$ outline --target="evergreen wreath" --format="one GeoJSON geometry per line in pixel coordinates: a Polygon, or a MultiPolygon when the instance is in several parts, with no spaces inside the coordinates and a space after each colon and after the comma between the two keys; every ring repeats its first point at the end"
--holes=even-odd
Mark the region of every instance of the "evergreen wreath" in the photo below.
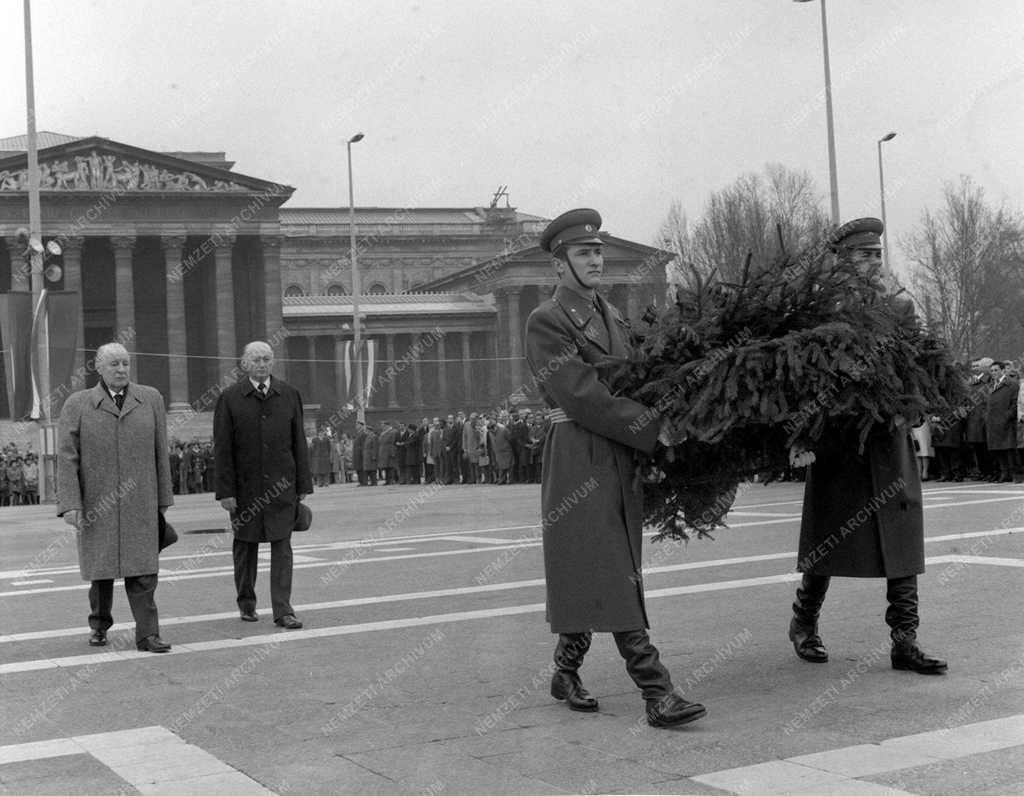
{"type": "Polygon", "coordinates": [[[679,444],[660,449],[642,469],[646,524],[657,528],[657,538],[689,538],[691,530],[701,537],[722,526],[740,483],[757,475],[768,476],[786,467],[791,445],[811,449],[825,435],[851,434],[861,448],[873,428],[913,424],[926,415],[947,411],[962,395],[962,378],[946,345],[921,326],[908,295],[887,291],[879,269],[869,270],[818,246],[791,257],[785,255],[752,270],[749,255],[738,282],[696,278],[691,286],[678,288],[674,303],[661,311],[650,310],[634,333],[634,357],[614,377],[612,390],[651,407],[650,423],[666,414],[679,444]]]}

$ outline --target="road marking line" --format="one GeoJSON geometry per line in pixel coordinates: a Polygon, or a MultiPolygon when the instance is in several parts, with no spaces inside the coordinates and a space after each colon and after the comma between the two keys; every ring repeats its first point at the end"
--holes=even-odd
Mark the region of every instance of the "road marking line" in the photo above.
{"type": "Polygon", "coordinates": [[[189,792],[273,794],[259,783],[197,746],[190,744],[160,725],[140,728],[0,747],[0,765],[78,754],[89,754],[142,793],[162,791],[189,792]]]}
{"type": "Polygon", "coordinates": [[[887,739],[878,744],[861,744],[818,753],[718,771],[691,777],[693,781],[736,794],[778,794],[802,791],[857,793],[906,793],[891,789],[879,790],[877,783],[863,782],[856,778],[877,775],[1024,745],[1024,713],[999,719],[963,725],[958,727],[887,739]]]}
{"type": "MultiPolygon", "coordinates": [[[[160,656],[157,660],[178,654],[269,644],[276,644],[359,633],[412,627],[434,623],[438,624],[545,611],[545,603],[536,603],[377,621],[293,631],[283,631],[240,638],[223,639],[185,644],[176,642],[170,653],[160,656]]],[[[152,654],[128,650],[116,652],[95,653],[49,659],[0,664],[0,675],[47,669],[152,658],[152,654]]],[[[799,572],[646,590],[647,600],[685,595],[793,582],[802,578],[799,572]]],[[[474,591],[492,591],[543,585],[542,578],[506,584],[492,584],[482,587],[464,587],[447,591],[466,593],[474,591]]],[[[382,597],[356,599],[365,602],[380,602],[427,598],[407,595],[386,595],[382,597]]],[[[657,568],[651,571],[671,571],[693,568],[698,562],[657,568]]],[[[950,556],[939,556],[926,559],[926,564],[944,563],[950,556]]],[[[438,592],[419,593],[432,596],[446,596],[438,592]]],[[[774,558],[784,554],[774,554],[763,558],[774,558]]],[[[334,608],[335,603],[323,604],[334,608]]]]}
{"type": "Polygon", "coordinates": [[[486,538],[474,536],[462,535],[454,535],[450,536],[437,537],[438,540],[463,542],[480,544],[497,545],[517,544],[519,540],[500,538],[486,538]]]}
{"type": "Polygon", "coordinates": [[[22,586],[46,584],[55,582],[51,579],[37,579],[35,580],[30,580],[12,581],[10,585],[15,586],[22,586]]]}

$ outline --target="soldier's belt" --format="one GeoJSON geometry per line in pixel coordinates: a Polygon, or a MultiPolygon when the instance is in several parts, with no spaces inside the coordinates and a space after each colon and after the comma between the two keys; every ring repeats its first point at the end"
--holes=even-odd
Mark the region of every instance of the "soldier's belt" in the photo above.
{"type": "Polygon", "coordinates": [[[548,418],[551,423],[562,423],[571,422],[571,419],[566,415],[565,411],[559,408],[554,408],[549,411],[548,418]]]}

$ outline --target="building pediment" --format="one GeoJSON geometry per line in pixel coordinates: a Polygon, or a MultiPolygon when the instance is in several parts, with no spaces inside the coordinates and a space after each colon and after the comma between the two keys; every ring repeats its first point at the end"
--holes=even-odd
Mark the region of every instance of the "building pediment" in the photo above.
{"type": "MultiPolygon", "coordinates": [[[[235,194],[272,192],[279,197],[278,204],[288,200],[294,189],[193,160],[131,146],[99,137],[91,137],[38,150],[41,191],[48,192],[104,193],[114,191],[120,193],[235,194]]],[[[0,193],[24,192],[28,189],[27,157],[24,152],[0,159],[0,193]]]]}

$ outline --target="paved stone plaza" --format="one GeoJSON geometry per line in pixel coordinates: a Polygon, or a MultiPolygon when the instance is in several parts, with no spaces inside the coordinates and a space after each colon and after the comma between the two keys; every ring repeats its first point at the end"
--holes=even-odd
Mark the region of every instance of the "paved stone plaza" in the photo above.
{"type": "MultiPolygon", "coordinates": [[[[543,570],[538,535],[539,487],[328,486],[311,497],[315,527],[295,539],[294,605],[305,629],[283,632],[270,622],[265,567],[258,585],[261,621],[241,624],[235,611],[226,516],[209,495],[182,496],[168,514],[182,540],[164,553],[157,599],[171,655],[136,653],[130,622],[116,623],[106,649],[88,647],[86,586],[78,577],[73,536],[47,506],[0,509],[4,635],[0,637],[0,674],[5,718],[0,736],[0,792],[17,794],[658,793],[1016,794],[1024,790],[1024,618],[1019,610],[1024,546],[1024,488],[1012,485],[926,485],[926,575],[921,579],[922,647],[950,660],[948,676],[926,677],[890,669],[881,580],[835,580],[823,613],[821,630],[832,660],[819,666],[797,660],[785,635],[795,583],[795,552],[802,486],[779,484],[746,488],[717,539],[646,545],[645,568],[653,637],[684,696],[706,704],[708,717],[678,730],[655,730],[644,724],[639,693],[628,679],[610,637],[597,636],[582,673],[587,687],[602,703],[598,714],[574,714],[548,696],[553,640],[544,621],[543,570]]],[[[131,618],[121,586],[115,590],[115,620],[131,618]]]]}

